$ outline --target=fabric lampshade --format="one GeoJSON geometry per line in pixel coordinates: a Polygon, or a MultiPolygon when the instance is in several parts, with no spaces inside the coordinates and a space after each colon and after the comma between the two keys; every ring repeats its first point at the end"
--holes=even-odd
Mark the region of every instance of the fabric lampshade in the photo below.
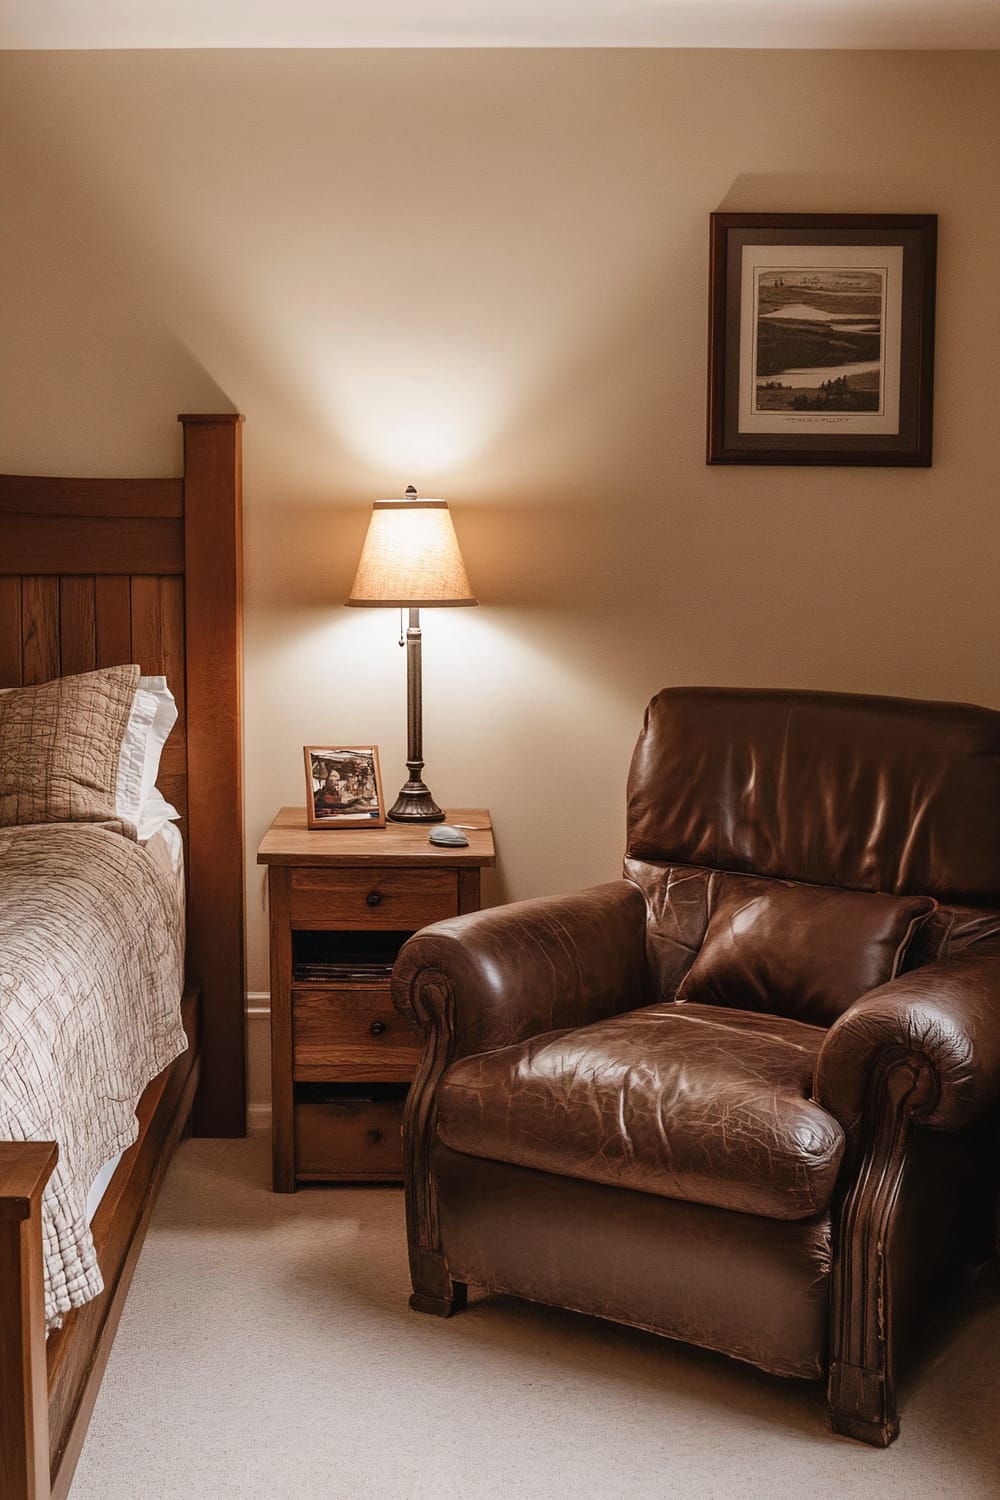
{"type": "Polygon", "coordinates": [[[476,605],[446,500],[426,500],[408,497],[402,500],[375,501],[357,573],[347,604],[353,606],[435,607],[476,605]]]}

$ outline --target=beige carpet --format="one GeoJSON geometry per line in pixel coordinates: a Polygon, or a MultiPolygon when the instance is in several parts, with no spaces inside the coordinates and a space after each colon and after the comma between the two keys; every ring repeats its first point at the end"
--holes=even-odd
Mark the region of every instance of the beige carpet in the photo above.
{"type": "Polygon", "coordinates": [[[1000,1496],[1000,1297],[994,1284],[979,1288],[969,1321],[908,1397],[898,1443],[884,1454],[833,1436],[825,1427],[820,1387],[770,1378],[725,1359],[611,1325],[502,1298],[481,1298],[447,1322],[408,1312],[402,1197],[395,1189],[318,1189],[278,1198],[267,1191],[268,1142],[259,1136],[247,1142],[187,1142],[170,1172],[136,1275],[70,1500],[429,1500],[661,1500],[770,1500],[806,1496],[813,1500],[980,1500],[1000,1496]]]}

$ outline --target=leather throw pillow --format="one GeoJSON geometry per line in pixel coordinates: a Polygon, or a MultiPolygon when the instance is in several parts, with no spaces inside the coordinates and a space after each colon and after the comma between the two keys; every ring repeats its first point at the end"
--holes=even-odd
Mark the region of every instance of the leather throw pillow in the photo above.
{"type": "Polygon", "coordinates": [[[732,875],[722,875],[699,954],[676,992],[676,1001],[720,1005],[783,1016],[816,1025],[829,1026],[862,994],[892,979],[898,973],[910,940],[938,905],[931,897],[903,897],[732,875]]]}

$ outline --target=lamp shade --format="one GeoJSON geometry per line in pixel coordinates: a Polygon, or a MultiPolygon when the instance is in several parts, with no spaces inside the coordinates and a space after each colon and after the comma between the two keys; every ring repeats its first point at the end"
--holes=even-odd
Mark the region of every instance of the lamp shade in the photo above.
{"type": "Polygon", "coordinates": [[[383,500],[375,501],[358,569],[347,604],[353,606],[435,607],[476,605],[446,501],[437,499],[423,500],[409,494],[400,501],[383,500]]]}

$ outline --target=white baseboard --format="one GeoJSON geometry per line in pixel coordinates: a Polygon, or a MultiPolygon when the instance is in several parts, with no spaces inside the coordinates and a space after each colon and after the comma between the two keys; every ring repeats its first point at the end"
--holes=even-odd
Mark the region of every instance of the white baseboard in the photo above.
{"type": "Polygon", "coordinates": [[[247,996],[246,1014],[247,1022],[248,1123],[252,1129],[269,1127],[270,1117],[270,1006],[268,992],[250,992],[247,996]]]}

